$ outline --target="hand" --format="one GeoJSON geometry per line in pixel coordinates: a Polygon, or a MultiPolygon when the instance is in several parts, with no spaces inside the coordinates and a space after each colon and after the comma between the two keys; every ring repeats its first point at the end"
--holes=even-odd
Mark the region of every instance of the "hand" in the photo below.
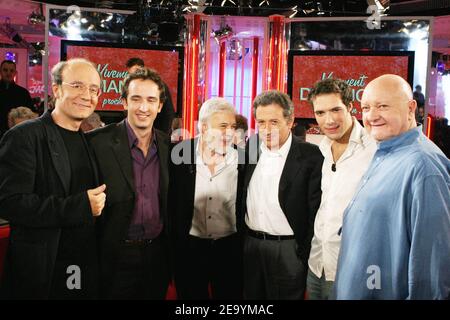
{"type": "Polygon", "coordinates": [[[91,208],[92,214],[93,216],[97,216],[101,215],[101,213],[105,205],[106,197],[106,195],[104,191],[106,190],[106,186],[107,185],[103,184],[95,189],[91,189],[87,190],[87,192],[91,208]]]}

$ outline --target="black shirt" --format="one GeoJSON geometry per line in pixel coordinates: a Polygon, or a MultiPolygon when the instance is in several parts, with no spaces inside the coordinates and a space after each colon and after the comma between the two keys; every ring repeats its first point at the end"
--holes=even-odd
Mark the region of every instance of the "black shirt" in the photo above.
{"type": "Polygon", "coordinates": [[[413,94],[413,99],[416,100],[418,107],[423,107],[425,104],[425,98],[423,94],[416,91],[414,91],[413,94]]]}
{"type": "Polygon", "coordinates": [[[70,193],[73,194],[79,193],[95,187],[93,173],[90,160],[88,153],[89,151],[82,136],[82,131],[71,131],[58,126],[58,129],[63,139],[70,160],[71,174],[70,193]]]}
{"type": "MultiPolygon", "coordinates": [[[[53,288],[52,291],[52,298],[65,299],[74,299],[81,298],[85,299],[94,298],[96,293],[85,288],[92,288],[91,283],[97,281],[97,257],[94,218],[92,218],[92,224],[68,227],[63,228],[61,232],[57,257],[55,267],[53,288]],[[81,290],[68,290],[66,282],[70,274],[66,273],[69,265],[75,265],[80,267],[81,273],[81,290]]],[[[85,192],[89,189],[95,188],[93,171],[88,153],[89,152],[82,135],[82,131],[71,131],[57,126],[64,142],[70,161],[71,174],[70,189],[70,194],[74,194],[85,192]]]]}

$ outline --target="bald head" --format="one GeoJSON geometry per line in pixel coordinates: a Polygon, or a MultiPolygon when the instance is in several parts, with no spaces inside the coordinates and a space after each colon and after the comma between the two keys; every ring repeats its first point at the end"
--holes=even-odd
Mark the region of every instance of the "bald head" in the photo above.
{"type": "Polygon", "coordinates": [[[403,95],[403,99],[412,100],[413,98],[413,93],[411,88],[408,82],[401,77],[397,75],[391,74],[385,74],[371,81],[366,87],[364,93],[369,90],[383,90],[392,94],[399,95],[403,95]]]}
{"type": "MultiPolygon", "coordinates": [[[[95,72],[101,80],[101,76],[99,72],[93,63],[86,59],[82,58],[74,58],[66,61],[61,61],[55,65],[52,69],[51,74],[52,72],[52,81],[53,83],[58,85],[62,84],[63,80],[63,74],[66,69],[72,69],[78,67],[79,65],[89,67],[87,68],[91,70],[90,72],[95,72]]],[[[67,71],[70,73],[71,71],[72,70],[67,71]]]]}
{"type": "Polygon", "coordinates": [[[409,83],[399,76],[391,74],[385,74],[371,81],[365,88],[362,98],[361,103],[363,114],[363,121],[365,126],[369,132],[376,140],[381,141],[388,140],[405,132],[416,126],[415,117],[416,102],[413,99],[413,94],[409,83]]]}

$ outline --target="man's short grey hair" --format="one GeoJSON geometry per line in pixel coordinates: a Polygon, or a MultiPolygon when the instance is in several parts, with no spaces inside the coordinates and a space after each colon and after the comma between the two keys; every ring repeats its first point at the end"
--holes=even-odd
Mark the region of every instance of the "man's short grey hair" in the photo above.
{"type": "Polygon", "coordinates": [[[36,118],[39,116],[38,114],[33,112],[30,108],[22,106],[16,108],[14,108],[9,111],[8,116],[8,127],[10,128],[14,126],[17,119],[25,119],[27,120],[36,118]]]}
{"type": "Polygon", "coordinates": [[[258,107],[263,106],[267,106],[273,104],[278,104],[283,110],[283,115],[285,119],[290,120],[293,118],[294,110],[294,106],[292,101],[288,95],[282,92],[275,90],[271,90],[260,93],[254,100],[253,103],[253,114],[256,119],[256,111],[258,107]]]}
{"type": "Polygon", "coordinates": [[[51,72],[52,76],[52,83],[59,85],[61,85],[63,81],[62,73],[67,66],[74,64],[84,63],[92,66],[96,71],[100,77],[101,80],[101,76],[95,65],[90,61],[86,59],[82,58],[74,58],[66,61],[61,61],[58,63],[53,67],[51,72]]]}
{"type": "Polygon", "coordinates": [[[213,114],[219,112],[230,112],[236,115],[235,107],[225,99],[216,97],[215,98],[211,98],[205,101],[201,107],[199,113],[199,117],[198,128],[201,133],[201,128],[202,124],[207,123],[213,114]]]}
{"type": "Polygon", "coordinates": [[[97,128],[97,127],[101,127],[103,123],[102,122],[101,118],[98,113],[94,112],[87,118],[83,120],[85,121],[91,125],[97,128]]]}

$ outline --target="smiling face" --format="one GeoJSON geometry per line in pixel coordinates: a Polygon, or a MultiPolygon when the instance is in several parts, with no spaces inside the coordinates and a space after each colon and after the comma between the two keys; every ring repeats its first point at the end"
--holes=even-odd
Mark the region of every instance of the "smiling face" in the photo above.
{"type": "Polygon", "coordinates": [[[415,117],[416,102],[412,98],[412,93],[406,82],[399,77],[386,75],[378,78],[369,83],[364,91],[361,102],[361,106],[363,114],[363,122],[365,127],[375,140],[382,141],[390,139],[403,133],[416,126],[415,117]]]}
{"type": "Polygon", "coordinates": [[[348,141],[341,141],[344,137],[348,140],[349,135],[347,134],[352,128],[353,123],[351,113],[350,113],[352,106],[345,106],[341,99],[340,95],[337,93],[332,93],[326,94],[317,95],[312,101],[316,120],[321,130],[329,139],[344,143],[347,143],[348,141]]]}
{"type": "Polygon", "coordinates": [[[259,135],[266,147],[271,150],[276,150],[282,147],[282,146],[288,139],[293,123],[293,119],[286,119],[283,114],[283,108],[277,104],[273,103],[266,106],[258,106],[256,110],[255,116],[258,127],[259,135]]]}
{"type": "Polygon", "coordinates": [[[93,66],[87,63],[79,62],[69,64],[62,70],[62,84],[53,84],[52,88],[55,99],[55,116],[57,114],[58,124],[64,127],[71,126],[75,123],[79,123],[90,116],[97,106],[98,100],[98,96],[91,93],[89,88],[100,88],[100,76],[93,66]],[[81,85],[85,85],[85,90],[80,90],[76,88],[81,85]]]}
{"type": "Polygon", "coordinates": [[[123,100],[124,107],[128,112],[128,121],[130,125],[135,132],[142,131],[147,131],[152,129],[153,123],[157,115],[161,110],[163,104],[160,99],[160,91],[157,84],[151,80],[134,79],[129,84],[127,98],[123,100]]]}

